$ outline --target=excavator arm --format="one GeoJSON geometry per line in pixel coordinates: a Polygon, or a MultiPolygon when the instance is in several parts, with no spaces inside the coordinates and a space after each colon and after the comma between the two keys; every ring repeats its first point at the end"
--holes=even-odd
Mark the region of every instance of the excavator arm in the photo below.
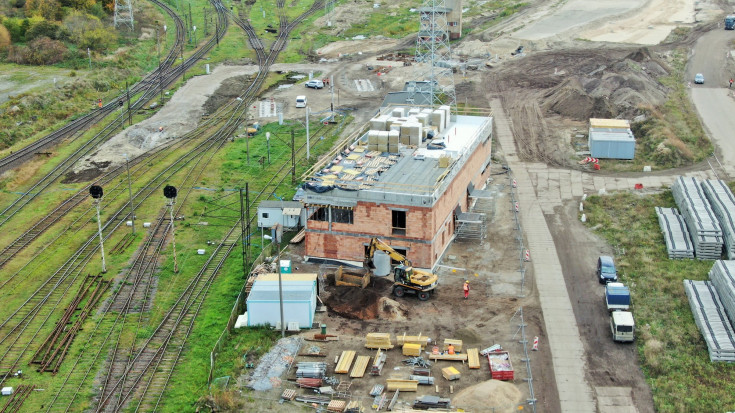
{"type": "Polygon", "coordinates": [[[376,251],[379,250],[388,254],[392,260],[397,261],[401,264],[407,267],[411,267],[412,265],[410,261],[406,257],[399,253],[389,245],[377,238],[372,238],[365,255],[364,266],[368,269],[374,269],[373,259],[376,251]]]}

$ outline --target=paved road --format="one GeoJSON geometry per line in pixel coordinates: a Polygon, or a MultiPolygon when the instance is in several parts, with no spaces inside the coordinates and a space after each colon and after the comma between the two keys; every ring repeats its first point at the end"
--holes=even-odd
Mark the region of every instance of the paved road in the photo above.
{"type": "Polygon", "coordinates": [[[735,71],[727,67],[728,57],[731,52],[728,46],[734,37],[732,31],[726,31],[721,28],[717,28],[699,38],[696,44],[687,66],[687,77],[692,80],[695,73],[703,73],[706,82],[702,85],[692,85],[691,94],[694,105],[709,135],[716,147],[718,157],[730,177],[735,177],[735,85],[732,90],[728,88],[728,79],[735,78],[735,71]]]}

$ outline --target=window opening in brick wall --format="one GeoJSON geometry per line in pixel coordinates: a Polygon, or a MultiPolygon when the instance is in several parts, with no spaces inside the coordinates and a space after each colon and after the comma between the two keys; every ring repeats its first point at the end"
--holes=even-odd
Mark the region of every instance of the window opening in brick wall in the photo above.
{"type": "Polygon", "coordinates": [[[328,221],[329,216],[328,213],[328,209],[323,207],[320,207],[315,210],[310,219],[316,221],[324,221],[324,222],[328,221]]]}
{"type": "Polygon", "coordinates": [[[353,214],[353,210],[349,209],[333,208],[332,211],[332,223],[338,223],[353,224],[353,220],[354,218],[353,214]]]}
{"type": "Polygon", "coordinates": [[[406,211],[392,210],[392,234],[397,235],[406,235],[406,211]]]}

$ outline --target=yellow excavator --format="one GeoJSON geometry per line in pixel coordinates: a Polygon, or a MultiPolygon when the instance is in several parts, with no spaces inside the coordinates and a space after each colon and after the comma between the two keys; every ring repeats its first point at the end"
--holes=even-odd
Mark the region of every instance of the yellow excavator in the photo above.
{"type": "Polygon", "coordinates": [[[377,238],[372,238],[365,254],[365,258],[363,264],[365,269],[372,273],[375,269],[375,265],[373,260],[376,251],[382,251],[389,255],[391,259],[400,263],[394,269],[394,277],[393,294],[398,297],[402,297],[408,293],[417,295],[419,299],[423,301],[428,300],[438,283],[438,278],[435,274],[413,268],[411,261],[384,242],[377,238]]]}

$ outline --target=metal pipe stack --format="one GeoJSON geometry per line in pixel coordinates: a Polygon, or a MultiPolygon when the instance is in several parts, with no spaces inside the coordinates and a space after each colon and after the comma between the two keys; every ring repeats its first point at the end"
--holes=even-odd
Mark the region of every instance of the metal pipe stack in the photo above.
{"type": "Polygon", "coordinates": [[[695,256],[702,260],[715,260],[720,258],[722,254],[723,240],[721,227],[700,186],[695,178],[679,176],[672,186],[673,196],[683,216],[694,242],[695,256]]]}
{"type": "Polygon", "coordinates": [[[704,180],[701,184],[704,193],[710,203],[713,211],[717,217],[724,236],[725,252],[729,260],[735,259],[735,197],[725,182],[721,180],[704,180]]]}
{"type": "Polygon", "coordinates": [[[418,384],[423,385],[433,385],[434,383],[434,378],[429,376],[415,375],[410,375],[409,378],[410,380],[414,380],[418,381],[418,384]]]}
{"type": "Polygon", "coordinates": [[[316,378],[321,379],[326,376],[327,364],[324,362],[298,362],[297,365],[296,378],[316,378]]]}
{"type": "Polygon", "coordinates": [[[655,207],[655,209],[660,227],[665,239],[669,259],[685,258],[694,259],[694,247],[690,235],[683,217],[676,208],[669,208],[655,207]]]}

